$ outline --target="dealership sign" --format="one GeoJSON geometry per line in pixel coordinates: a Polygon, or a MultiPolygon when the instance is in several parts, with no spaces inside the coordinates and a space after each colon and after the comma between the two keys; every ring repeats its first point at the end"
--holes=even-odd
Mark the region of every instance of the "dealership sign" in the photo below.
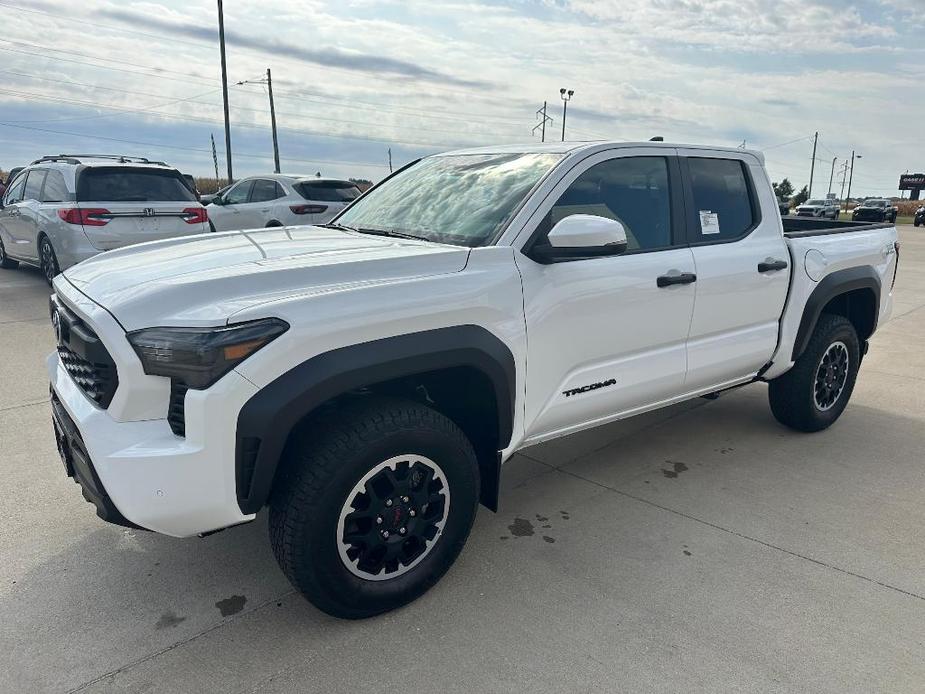
{"type": "Polygon", "coordinates": [[[925,174],[906,174],[900,176],[899,190],[908,190],[925,189],[925,174]]]}

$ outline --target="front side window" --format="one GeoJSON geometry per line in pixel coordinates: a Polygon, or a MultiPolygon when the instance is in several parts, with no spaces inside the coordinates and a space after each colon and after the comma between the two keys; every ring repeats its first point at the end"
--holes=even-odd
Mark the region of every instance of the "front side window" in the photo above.
{"type": "Polygon", "coordinates": [[[254,180],[246,180],[239,183],[229,190],[223,197],[225,204],[239,204],[247,202],[251,189],[254,184],[254,180]]]}
{"type": "Polygon", "coordinates": [[[694,203],[694,232],[691,241],[714,242],[737,238],[749,231],[756,223],[748,183],[743,162],[735,159],[687,158],[694,203]]]}
{"type": "Polygon", "coordinates": [[[26,181],[23,197],[24,200],[33,200],[37,201],[40,199],[42,187],[45,178],[46,170],[42,169],[33,169],[28,174],[26,181]]]}
{"type": "Polygon", "coordinates": [[[407,234],[435,242],[474,247],[490,243],[540,179],[560,161],[563,155],[552,153],[496,153],[440,156],[426,158],[402,171],[367,193],[336,219],[335,223],[371,233],[390,233],[407,234]]]}
{"type": "Polygon", "coordinates": [[[26,178],[26,173],[18,175],[5,195],[5,204],[7,205],[19,202],[23,199],[23,194],[26,178]]]}
{"type": "Polygon", "coordinates": [[[83,170],[79,175],[77,183],[77,200],[83,202],[146,202],[150,201],[175,202],[196,202],[197,198],[189,188],[179,172],[167,170],[123,167],[94,167],[83,170]]]}
{"type": "Polygon", "coordinates": [[[668,247],[672,244],[669,181],[667,161],[662,157],[626,157],[613,159],[594,165],[578,177],[558,199],[540,225],[543,235],[547,234],[562,218],[577,214],[595,215],[619,221],[623,225],[627,238],[627,252],[642,251],[668,247]]]}

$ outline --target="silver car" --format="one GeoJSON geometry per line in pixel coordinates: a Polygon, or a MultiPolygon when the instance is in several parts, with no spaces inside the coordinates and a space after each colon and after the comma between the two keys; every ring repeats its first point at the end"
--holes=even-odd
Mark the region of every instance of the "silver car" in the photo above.
{"type": "Polygon", "coordinates": [[[101,252],[141,242],[209,232],[207,213],[178,170],[161,162],[152,162],[143,158],[108,155],[57,155],[43,157],[22,170],[10,183],[0,203],[0,269],[14,269],[22,262],[40,267],[49,282],[61,271],[101,252]]]}

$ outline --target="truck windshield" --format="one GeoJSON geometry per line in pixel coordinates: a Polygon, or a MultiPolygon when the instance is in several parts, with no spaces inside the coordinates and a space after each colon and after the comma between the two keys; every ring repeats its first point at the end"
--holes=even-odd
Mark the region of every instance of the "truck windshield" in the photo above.
{"type": "Polygon", "coordinates": [[[817,199],[815,200],[809,200],[806,204],[805,202],[806,205],[819,206],[824,206],[825,202],[825,201],[817,199]]]}
{"type": "Polygon", "coordinates": [[[386,233],[405,234],[436,242],[473,247],[489,242],[517,208],[536,183],[565,156],[553,153],[505,153],[438,156],[427,158],[411,166],[368,193],[337,219],[334,223],[370,233],[386,233]]]}

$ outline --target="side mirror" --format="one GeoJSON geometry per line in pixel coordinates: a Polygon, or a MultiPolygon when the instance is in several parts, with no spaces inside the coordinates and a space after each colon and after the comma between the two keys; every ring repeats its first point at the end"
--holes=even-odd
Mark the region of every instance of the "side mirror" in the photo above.
{"type": "Polygon", "coordinates": [[[576,214],[564,218],[557,223],[548,234],[549,245],[535,246],[530,253],[539,262],[548,263],[572,259],[611,256],[621,254],[627,250],[627,238],[625,229],[620,222],[605,217],[583,214],[576,214]]]}
{"type": "Polygon", "coordinates": [[[224,205],[226,203],[221,195],[215,195],[211,201],[210,204],[214,204],[220,206],[224,205]]]}

